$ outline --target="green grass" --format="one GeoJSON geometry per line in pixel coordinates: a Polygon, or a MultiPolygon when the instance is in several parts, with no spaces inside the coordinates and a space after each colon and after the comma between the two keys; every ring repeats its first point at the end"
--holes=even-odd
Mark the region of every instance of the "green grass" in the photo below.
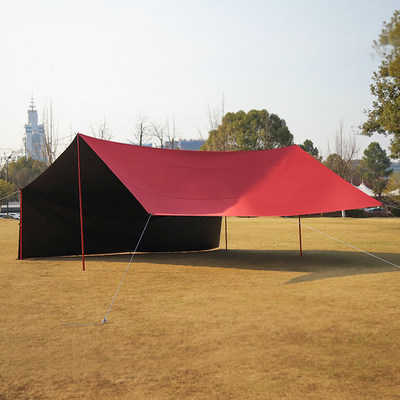
{"type": "MultiPolygon", "coordinates": [[[[134,259],[109,316],[109,323],[101,326],[60,326],[65,323],[83,323],[100,322],[106,313],[129,260],[129,254],[87,257],[87,272],[82,272],[79,257],[61,257],[17,261],[18,227],[16,221],[0,220],[0,399],[324,399],[399,399],[400,376],[398,372],[400,323],[400,273],[398,269],[304,228],[303,233],[304,256],[298,256],[298,225],[280,218],[229,218],[228,222],[229,250],[176,254],[138,254],[134,259]]],[[[399,244],[400,221],[393,219],[323,219],[302,219],[306,224],[400,265],[399,244]]]]}

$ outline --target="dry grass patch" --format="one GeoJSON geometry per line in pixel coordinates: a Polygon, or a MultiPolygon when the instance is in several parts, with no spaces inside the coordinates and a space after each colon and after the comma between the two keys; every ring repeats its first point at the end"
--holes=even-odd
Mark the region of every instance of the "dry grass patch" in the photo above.
{"type": "MultiPolygon", "coordinates": [[[[17,261],[18,224],[14,221],[0,220],[0,290],[0,399],[343,399],[399,399],[399,338],[400,271],[371,257],[356,252],[311,231],[303,230],[304,256],[298,257],[298,225],[278,218],[230,218],[228,224],[230,249],[190,254],[137,254],[109,316],[110,322],[102,326],[77,327],[60,324],[100,322],[106,313],[129,259],[129,255],[88,256],[87,271],[82,273],[79,257],[66,257],[17,261]]],[[[399,221],[394,219],[305,219],[307,224],[399,264],[399,221]]]]}

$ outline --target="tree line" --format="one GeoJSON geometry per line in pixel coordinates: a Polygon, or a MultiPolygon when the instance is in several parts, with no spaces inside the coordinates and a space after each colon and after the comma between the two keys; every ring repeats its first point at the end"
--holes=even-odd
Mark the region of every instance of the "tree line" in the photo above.
{"type": "MultiPolygon", "coordinates": [[[[372,46],[382,59],[378,71],[374,72],[370,89],[375,99],[370,110],[365,110],[367,119],[360,127],[360,134],[371,136],[375,133],[391,136],[390,157],[400,159],[400,11],[396,10],[389,22],[384,22],[381,33],[372,46]]],[[[201,149],[208,151],[242,151],[272,149],[294,145],[294,138],[283,118],[264,109],[260,110],[229,112],[224,115],[224,103],[221,118],[209,111],[210,127],[207,139],[201,149]]],[[[334,150],[324,161],[311,139],[306,139],[300,146],[311,155],[346,180],[363,179],[371,183],[375,193],[380,197],[386,188],[397,189],[400,178],[397,173],[392,175],[390,159],[377,142],[372,142],[365,151],[359,165],[354,162],[357,151],[356,141],[343,138],[343,128],[342,123],[336,137],[334,150]]],[[[56,132],[51,104],[50,111],[45,115],[47,163],[23,157],[18,160],[6,160],[0,170],[0,199],[29,183],[39,175],[54,159],[56,139],[56,132]]],[[[158,147],[177,148],[177,132],[174,118],[171,124],[167,118],[164,122],[151,121],[145,116],[139,114],[129,142],[144,146],[150,140],[155,140],[158,147]]],[[[104,120],[97,129],[92,129],[93,136],[107,140],[113,138],[105,116],[104,120]]]]}
{"type": "MultiPolygon", "coordinates": [[[[251,110],[247,112],[241,111],[234,113],[230,112],[223,116],[220,124],[210,131],[208,139],[200,150],[213,151],[243,151],[272,149],[294,145],[294,138],[284,120],[277,115],[264,110],[251,110]]],[[[361,162],[357,163],[355,159],[358,152],[357,144],[354,137],[346,138],[343,134],[343,123],[341,122],[339,130],[336,135],[334,151],[323,161],[318,149],[311,140],[307,139],[299,146],[308,153],[344,179],[350,182],[360,180],[364,180],[372,185],[372,189],[377,196],[381,197],[383,192],[389,183],[387,179],[392,173],[390,160],[385,151],[377,142],[372,142],[364,152],[361,162]]]]}

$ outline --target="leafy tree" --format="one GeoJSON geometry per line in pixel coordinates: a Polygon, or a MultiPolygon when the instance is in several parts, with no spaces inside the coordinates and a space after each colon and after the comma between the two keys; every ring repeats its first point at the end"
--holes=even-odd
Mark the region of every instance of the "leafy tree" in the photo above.
{"type": "Polygon", "coordinates": [[[364,112],[368,118],[366,122],[361,125],[362,134],[370,136],[374,133],[389,134],[393,135],[391,142],[391,157],[396,158],[400,157],[400,10],[396,10],[394,13],[390,22],[384,22],[382,30],[378,40],[374,42],[374,47],[378,54],[382,57],[382,61],[377,72],[374,73],[372,78],[373,82],[370,86],[371,92],[376,98],[371,109],[364,112]]]}
{"type": "Polygon", "coordinates": [[[288,128],[285,121],[275,114],[271,114],[264,110],[252,110],[247,113],[243,111],[233,112],[228,113],[223,117],[222,122],[216,129],[212,129],[209,133],[209,137],[204,145],[202,146],[201,150],[218,151],[235,151],[271,149],[288,146],[293,144],[293,137],[288,128]]]}
{"type": "Polygon", "coordinates": [[[380,197],[388,182],[382,177],[388,177],[393,171],[390,169],[391,163],[386,153],[377,142],[373,142],[364,150],[364,155],[361,161],[361,165],[360,165],[363,178],[373,184],[372,188],[375,194],[376,194],[380,197]]]}
{"type": "Polygon", "coordinates": [[[346,170],[347,166],[344,160],[336,153],[334,153],[329,155],[323,164],[334,172],[338,175],[345,179],[348,178],[348,174],[346,170]]]}
{"type": "Polygon", "coordinates": [[[345,158],[336,153],[334,153],[329,155],[323,164],[334,172],[341,177],[349,182],[353,179],[359,177],[358,169],[352,159],[345,158]]]}
{"type": "Polygon", "coordinates": [[[386,190],[389,191],[387,192],[394,191],[400,189],[400,172],[393,172],[389,178],[386,190]]]}
{"type": "Polygon", "coordinates": [[[385,203],[391,207],[391,212],[395,217],[400,217],[400,172],[396,171],[397,172],[392,173],[388,180],[387,185],[384,191],[385,195],[390,197],[385,198],[385,203]]]}
{"type": "Polygon", "coordinates": [[[6,166],[3,167],[1,175],[6,177],[8,174],[8,181],[14,184],[18,188],[22,188],[31,182],[45,170],[48,166],[45,162],[32,159],[32,158],[22,157],[16,161],[13,161],[8,164],[8,171],[5,170],[6,166]]]}
{"type": "Polygon", "coordinates": [[[317,147],[314,147],[314,146],[313,142],[309,139],[307,139],[303,142],[304,143],[299,145],[300,147],[315,158],[318,159],[319,157],[319,151],[317,147]]]}
{"type": "MultiPolygon", "coordinates": [[[[0,179],[0,199],[3,199],[8,196],[16,192],[17,190],[16,186],[13,184],[3,179],[0,179]]],[[[9,200],[13,200],[13,198],[9,198],[9,200]]],[[[15,196],[18,197],[18,195],[15,196]]]]}

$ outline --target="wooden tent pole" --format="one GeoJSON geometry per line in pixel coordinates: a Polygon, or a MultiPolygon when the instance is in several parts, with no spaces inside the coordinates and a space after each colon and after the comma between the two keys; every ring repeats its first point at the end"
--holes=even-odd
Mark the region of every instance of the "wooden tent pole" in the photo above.
{"type": "Polygon", "coordinates": [[[78,184],[79,198],[80,220],[81,243],[82,262],[82,266],[84,272],[85,270],[85,266],[84,247],[84,243],[83,226],[82,205],[81,181],[81,176],[80,159],[79,134],[77,136],[77,150],[78,172],[78,184]]]}
{"type": "Polygon", "coordinates": [[[228,243],[227,238],[228,240],[227,231],[227,218],[225,215],[225,239],[226,251],[228,248],[228,243]]]}
{"type": "Polygon", "coordinates": [[[299,235],[300,251],[300,256],[302,256],[302,243],[301,228],[301,219],[299,215],[298,217],[299,223],[298,221],[299,229],[299,235]]]}

